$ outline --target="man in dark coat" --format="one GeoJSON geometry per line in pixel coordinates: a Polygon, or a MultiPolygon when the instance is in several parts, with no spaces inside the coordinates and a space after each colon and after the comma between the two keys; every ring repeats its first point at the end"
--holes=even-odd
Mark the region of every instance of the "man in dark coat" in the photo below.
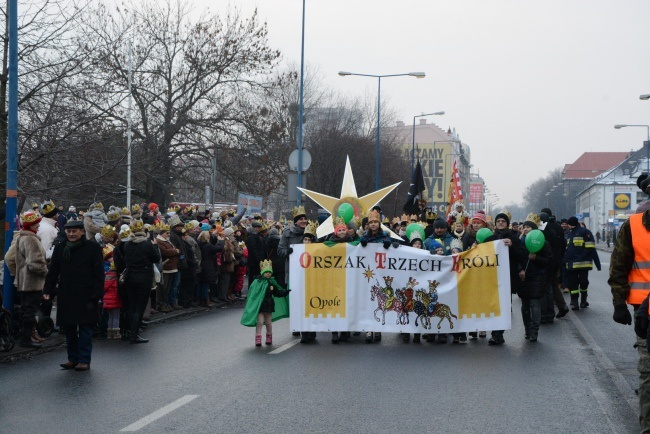
{"type": "Polygon", "coordinates": [[[69,221],[65,226],[67,241],[56,246],[52,255],[49,272],[46,277],[43,297],[48,300],[56,294],[58,298],[57,322],[65,332],[67,344],[68,362],[61,364],[62,369],[74,369],[78,371],[84,371],[90,368],[92,345],[92,329],[98,319],[98,312],[97,305],[103,294],[104,276],[102,249],[97,243],[86,240],[82,221],[69,221]]]}
{"type": "MultiPolygon", "coordinates": [[[[256,276],[260,275],[260,269],[259,265],[262,260],[266,259],[266,245],[260,233],[262,232],[262,223],[255,221],[252,224],[253,232],[248,235],[245,243],[248,250],[248,263],[249,271],[248,275],[249,279],[249,285],[251,284],[256,276]]],[[[284,282],[278,282],[282,285],[284,282]]]]}

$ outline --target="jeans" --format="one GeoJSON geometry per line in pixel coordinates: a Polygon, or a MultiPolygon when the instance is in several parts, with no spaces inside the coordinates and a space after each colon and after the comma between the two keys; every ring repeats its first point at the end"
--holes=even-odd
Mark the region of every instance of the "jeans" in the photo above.
{"type": "Polygon", "coordinates": [[[64,327],[66,337],[68,361],[75,363],[79,363],[90,364],[91,360],[92,344],[92,326],[87,324],[71,325],[69,324],[64,327]]]}
{"type": "Polygon", "coordinates": [[[180,283],[180,271],[175,273],[170,273],[165,275],[165,286],[167,290],[167,296],[166,300],[169,305],[173,305],[177,304],[178,290],[180,283]]]}
{"type": "Polygon", "coordinates": [[[208,300],[210,285],[209,283],[198,283],[197,285],[197,289],[196,294],[199,301],[206,301],[208,300]]]}

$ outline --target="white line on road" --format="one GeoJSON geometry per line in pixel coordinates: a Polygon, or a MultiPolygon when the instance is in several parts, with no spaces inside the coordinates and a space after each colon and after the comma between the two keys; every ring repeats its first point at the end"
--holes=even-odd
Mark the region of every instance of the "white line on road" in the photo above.
{"type": "Polygon", "coordinates": [[[167,405],[145,417],[130,425],[120,430],[120,432],[129,432],[136,431],[142,428],[178,408],[190,402],[198,397],[200,395],[186,395],[181,398],[167,405]]]}
{"type": "Polygon", "coordinates": [[[270,352],[269,354],[275,355],[280,353],[294,346],[300,342],[300,339],[296,339],[282,346],[277,349],[270,352]]]}

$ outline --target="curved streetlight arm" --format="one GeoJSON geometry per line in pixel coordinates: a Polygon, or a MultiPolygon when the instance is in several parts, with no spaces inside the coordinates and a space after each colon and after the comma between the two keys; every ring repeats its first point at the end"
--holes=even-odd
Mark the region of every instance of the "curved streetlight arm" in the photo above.
{"type": "Polygon", "coordinates": [[[426,114],[416,115],[413,117],[412,138],[412,144],[411,161],[412,165],[411,176],[413,176],[414,170],[415,152],[414,154],[415,148],[415,122],[416,118],[428,116],[439,115],[444,115],[446,111],[437,111],[439,112],[435,112],[426,114]]]}

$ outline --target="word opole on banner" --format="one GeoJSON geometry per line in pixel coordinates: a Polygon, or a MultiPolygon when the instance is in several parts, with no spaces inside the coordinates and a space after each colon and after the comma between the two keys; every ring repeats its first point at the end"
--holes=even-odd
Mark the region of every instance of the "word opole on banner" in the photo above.
{"type": "Polygon", "coordinates": [[[355,245],[342,243],[329,247],[323,244],[294,244],[290,258],[290,322],[292,331],[375,331],[379,332],[430,333],[466,332],[480,330],[505,330],[511,328],[510,289],[508,249],[501,240],[481,244],[468,251],[449,256],[431,255],[428,251],[405,246],[385,249],[382,244],[355,245]]]}

